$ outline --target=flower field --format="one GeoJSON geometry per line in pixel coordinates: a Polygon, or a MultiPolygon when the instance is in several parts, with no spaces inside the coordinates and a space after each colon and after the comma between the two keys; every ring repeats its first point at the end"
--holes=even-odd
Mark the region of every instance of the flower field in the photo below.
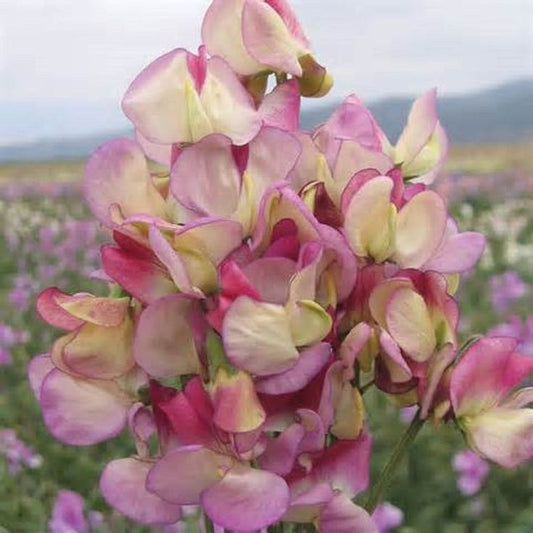
{"type": "MultiPolygon", "coordinates": [[[[134,454],[132,440],[119,438],[97,446],[77,448],[60,444],[49,434],[42,421],[40,410],[26,380],[26,367],[31,357],[48,349],[57,333],[37,316],[33,306],[37,294],[46,287],[56,286],[67,292],[86,291],[104,295],[103,283],[98,282],[99,246],[108,239],[87,212],[80,190],[81,165],[4,166],[0,172],[0,532],[37,532],[149,532],[109,509],[97,489],[101,469],[109,460],[134,454]]],[[[517,336],[522,354],[533,355],[533,176],[525,161],[526,149],[509,148],[496,151],[501,160],[491,168],[471,168],[465,147],[454,152],[448,168],[433,186],[446,197],[462,230],[478,230],[486,235],[489,243],[478,266],[466,276],[458,293],[462,312],[460,324],[461,342],[478,332],[490,330],[491,334],[517,336]]],[[[414,532],[440,531],[444,533],[477,532],[530,533],[533,529],[533,472],[527,466],[508,470],[494,468],[466,450],[459,433],[442,426],[436,430],[425,428],[410,450],[385,499],[400,510],[395,514],[383,509],[382,531],[414,532]]],[[[410,415],[409,410],[403,410],[369,391],[369,422],[374,438],[372,475],[376,475],[410,415]]],[[[194,509],[186,525],[168,526],[162,531],[199,531],[194,509]]],[[[491,161],[490,153],[480,161],[491,161]]]]}

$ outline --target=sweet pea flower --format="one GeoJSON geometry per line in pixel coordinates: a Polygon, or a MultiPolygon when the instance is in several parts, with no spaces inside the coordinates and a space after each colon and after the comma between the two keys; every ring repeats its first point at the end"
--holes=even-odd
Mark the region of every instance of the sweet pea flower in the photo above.
{"type": "Polygon", "coordinates": [[[517,316],[510,316],[507,322],[494,326],[487,332],[487,336],[506,336],[516,338],[518,342],[517,348],[519,352],[525,355],[533,356],[533,314],[523,321],[517,316]]]}
{"type": "Polygon", "coordinates": [[[350,95],[332,115],[328,121],[314,132],[313,137],[316,144],[325,155],[331,168],[339,167],[336,173],[346,176],[344,169],[351,169],[352,174],[365,168],[375,168],[388,170],[392,168],[400,168],[404,179],[417,183],[431,184],[441,168],[447,155],[448,143],[446,135],[438,119],[436,105],[436,90],[433,89],[420,97],[412,105],[406,125],[394,147],[392,145],[369,111],[355,95],[350,95]]]}
{"type": "Polygon", "coordinates": [[[402,510],[388,502],[385,502],[377,506],[372,516],[372,518],[378,527],[379,533],[388,533],[393,530],[394,530],[402,525],[404,518],[402,510]]]}
{"type": "Polygon", "coordinates": [[[59,491],[55,501],[51,519],[49,523],[49,533],[89,533],[89,525],[84,515],[84,508],[85,506],[83,498],[76,492],[65,490],[59,491]]]}
{"type": "Polygon", "coordinates": [[[56,367],[75,376],[96,379],[111,379],[120,377],[132,370],[134,363],[131,350],[134,322],[134,318],[128,297],[118,298],[104,298],[82,293],[71,296],[51,286],[37,297],[37,309],[41,317],[50,324],[69,332],[55,342],[51,352],[51,357],[56,367]]]}
{"type": "Polygon", "coordinates": [[[136,367],[127,374],[115,379],[91,379],[74,376],[56,367],[49,355],[40,355],[33,358],[28,367],[28,376],[32,390],[42,409],[44,422],[52,435],[63,443],[78,446],[85,446],[105,441],[117,436],[126,426],[128,411],[138,400],[139,390],[147,384],[146,375],[136,367]]]}
{"type": "Polygon", "coordinates": [[[377,526],[366,511],[351,501],[358,494],[367,488],[369,480],[369,465],[371,437],[363,431],[357,440],[340,440],[320,453],[301,456],[299,468],[295,468],[289,477],[291,494],[290,507],[282,520],[299,523],[314,523],[320,531],[331,533],[377,533],[377,526]]]}
{"type": "Polygon", "coordinates": [[[27,445],[18,438],[15,431],[11,429],[0,429],[0,456],[4,456],[7,461],[10,475],[17,475],[23,465],[31,469],[38,468],[42,465],[42,457],[35,452],[31,447],[27,445]]]}
{"type": "Polygon", "coordinates": [[[220,57],[207,58],[204,46],[200,47],[199,54],[195,55],[183,49],[176,49],[161,56],[143,70],[132,83],[125,94],[122,104],[123,111],[143,137],[153,143],[165,145],[197,142],[210,133],[219,133],[228,136],[236,146],[246,144],[255,136],[261,125],[261,119],[250,96],[228,64],[220,57]]]}
{"type": "Polygon", "coordinates": [[[452,465],[458,475],[457,482],[457,487],[462,494],[469,496],[475,494],[480,490],[482,485],[490,470],[489,464],[481,458],[474,452],[470,450],[463,450],[454,454],[452,465]]]}
{"type": "Polygon", "coordinates": [[[378,262],[389,260],[404,268],[417,268],[425,270],[436,270],[443,273],[453,273],[465,271],[479,259],[484,248],[485,240],[480,234],[473,232],[459,233],[453,220],[449,219],[443,199],[436,193],[418,186],[412,186],[404,191],[400,177],[395,171],[386,176],[380,175],[379,171],[370,169],[356,173],[342,193],[341,210],[344,217],[343,228],[348,241],[356,254],[364,258],[368,257],[378,262]]]}
{"type": "Polygon", "coordinates": [[[210,54],[224,58],[238,74],[245,76],[254,76],[270,72],[290,74],[298,79],[302,96],[324,96],[332,86],[332,81],[325,69],[315,62],[310,52],[309,43],[288,3],[284,0],[214,0],[206,13],[202,27],[202,38],[210,54]]]}
{"type": "Polygon", "coordinates": [[[491,294],[491,299],[494,306],[497,311],[502,314],[506,312],[516,301],[525,296],[528,292],[528,286],[521,278],[517,272],[513,271],[508,271],[498,275],[494,276],[490,278],[489,283],[491,294]]]}
{"type": "Polygon", "coordinates": [[[472,449],[481,456],[509,469],[533,458],[533,409],[527,407],[532,401],[532,388],[524,388],[511,392],[516,387],[520,385],[522,381],[533,373],[533,359],[516,353],[516,340],[503,337],[491,337],[478,340],[467,350],[451,373],[450,384],[450,396],[454,415],[472,449]]]}
{"type": "Polygon", "coordinates": [[[263,127],[256,137],[243,148],[233,147],[230,138],[220,135],[210,135],[184,151],[177,160],[172,169],[170,189],[177,201],[188,214],[190,219],[209,216],[228,217],[237,220],[242,224],[245,235],[250,235],[254,228],[262,196],[269,187],[282,183],[296,163],[300,152],[300,146],[297,140],[288,132],[273,127],[263,127]]]}
{"type": "Polygon", "coordinates": [[[287,508],[289,500],[289,489],[283,478],[271,472],[253,467],[249,459],[262,449],[254,450],[260,434],[246,432],[234,435],[233,440],[211,422],[215,406],[197,378],[190,381],[182,392],[173,394],[159,406],[166,415],[176,439],[179,444],[168,451],[151,469],[147,478],[147,489],[167,502],[179,505],[199,505],[216,524],[232,530],[249,531],[263,528],[279,520],[287,508]],[[239,451],[244,444],[247,452],[239,451]]]}
{"type": "Polygon", "coordinates": [[[436,89],[432,89],[417,99],[412,105],[406,125],[397,142],[392,148],[387,140],[384,150],[390,154],[395,166],[400,166],[404,179],[411,180],[416,183],[423,183],[428,184],[433,182],[444,163],[448,148],[448,140],[445,132],[437,116],[436,101],[436,89]]]}

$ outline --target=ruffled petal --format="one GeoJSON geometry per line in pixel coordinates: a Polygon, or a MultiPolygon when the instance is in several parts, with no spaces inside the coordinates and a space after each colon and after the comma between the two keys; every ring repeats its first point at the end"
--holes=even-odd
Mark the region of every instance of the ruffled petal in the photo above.
{"type": "Polygon", "coordinates": [[[389,333],[410,358],[418,362],[426,361],[434,353],[436,346],[435,332],[427,306],[422,296],[409,288],[399,288],[391,295],[386,308],[386,322],[389,333]]]}
{"type": "Polygon", "coordinates": [[[92,212],[105,226],[112,226],[118,221],[113,219],[109,209],[115,205],[119,207],[121,214],[125,217],[135,214],[142,213],[164,218],[166,211],[165,201],[152,182],[143,151],[137,143],[130,139],[120,138],[108,142],[97,149],[91,156],[87,162],[83,184],[85,197],[92,212]]]}
{"type": "Polygon", "coordinates": [[[254,469],[244,466],[237,466],[227,471],[223,478],[202,493],[201,500],[202,508],[214,522],[225,528],[236,531],[251,531],[263,528],[278,521],[288,508],[289,500],[289,489],[285,481],[280,477],[270,472],[254,469]]]}
{"type": "Polygon", "coordinates": [[[171,295],[155,301],[142,312],[136,329],[133,347],[133,353],[136,361],[146,372],[157,378],[168,377],[200,373],[200,363],[195,343],[194,333],[191,324],[195,316],[200,314],[195,301],[181,295],[171,295]]]}
{"type": "Polygon", "coordinates": [[[134,458],[125,458],[112,461],[107,464],[100,479],[100,489],[106,501],[117,510],[131,519],[146,525],[161,525],[174,523],[181,518],[181,506],[167,502],[146,489],[146,478],[153,465],[152,461],[145,461],[134,458]]]}
{"type": "Polygon", "coordinates": [[[256,301],[246,296],[241,296],[232,304],[225,316],[223,324],[223,337],[226,354],[229,360],[237,367],[259,376],[273,374],[285,371],[296,363],[299,355],[294,345],[291,334],[285,309],[281,306],[256,301]]]}
{"type": "Polygon", "coordinates": [[[100,380],[84,380],[75,378],[57,369],[51,371],[44,380],[41,387],[40,402],[43,413],[44,420],[51,434],[60,441],[72,445],[83,446],[95,444],[112,438],[119,434],[125,426],[127,419],[127,412],[130,402],[115,382],[100,380]]]}
{"type": "Polygon", "coordinates": [[[395,246],[394,260],[402,267],[418,268],[431,258],[439,246],[444,235],[447,222],[446,208],[443,201],[439,195],[432,191],[424,191],[413,197],[398,213],[395,246]]]}
{"type": "Polygon", "coordinates": [[[174,449],[161,458],[153,467],[147,476],[147,489],[170,503],[185,505],[199,504],[201,493],[220,480],[225,470],[231,467],[232,459],[228,456],[222,455],[202,446],[192,445],[174,449]]]}

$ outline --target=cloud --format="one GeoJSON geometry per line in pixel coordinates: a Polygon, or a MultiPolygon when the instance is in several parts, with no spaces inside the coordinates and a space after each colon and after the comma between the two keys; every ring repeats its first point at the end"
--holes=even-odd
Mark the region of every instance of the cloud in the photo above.
{"type": "MultiPolygon", "coordinates": [[[[294,8],[300,18],[320,61],[327,65],[336,79],[333,97],[339,98],[354,91],[367,101],[391,94],[417,94],[435,85],[443,92],[462,92],[533,74],[533,2],[528,0],[375,0],[292,0],[294,8]]],[[[96,102],[117,103],[131,80],[146,64],[165,51],[180,46],[195,49],[200,41],[200,22],[209,0],[41,0],[0,1],[0,107],[28,102],[42,106],[88,102],[92,105],[96,102]]]]}

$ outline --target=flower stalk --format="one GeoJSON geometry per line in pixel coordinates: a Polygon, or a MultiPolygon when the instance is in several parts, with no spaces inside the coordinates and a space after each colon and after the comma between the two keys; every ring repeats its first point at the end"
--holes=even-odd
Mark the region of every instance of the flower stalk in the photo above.
{"type": "Polygon", "coordinates": [[[417,412],[411,423],[403,435],[394,448],[388,460],[380,474],[377,481],[371,488],[365,508],[369,514],[372,514],[380,501],[384,491],[386,490],[403,458],[409,447],[415,439],[422,427],[425,421],[420,418],[420,412],[417,412]]]}

